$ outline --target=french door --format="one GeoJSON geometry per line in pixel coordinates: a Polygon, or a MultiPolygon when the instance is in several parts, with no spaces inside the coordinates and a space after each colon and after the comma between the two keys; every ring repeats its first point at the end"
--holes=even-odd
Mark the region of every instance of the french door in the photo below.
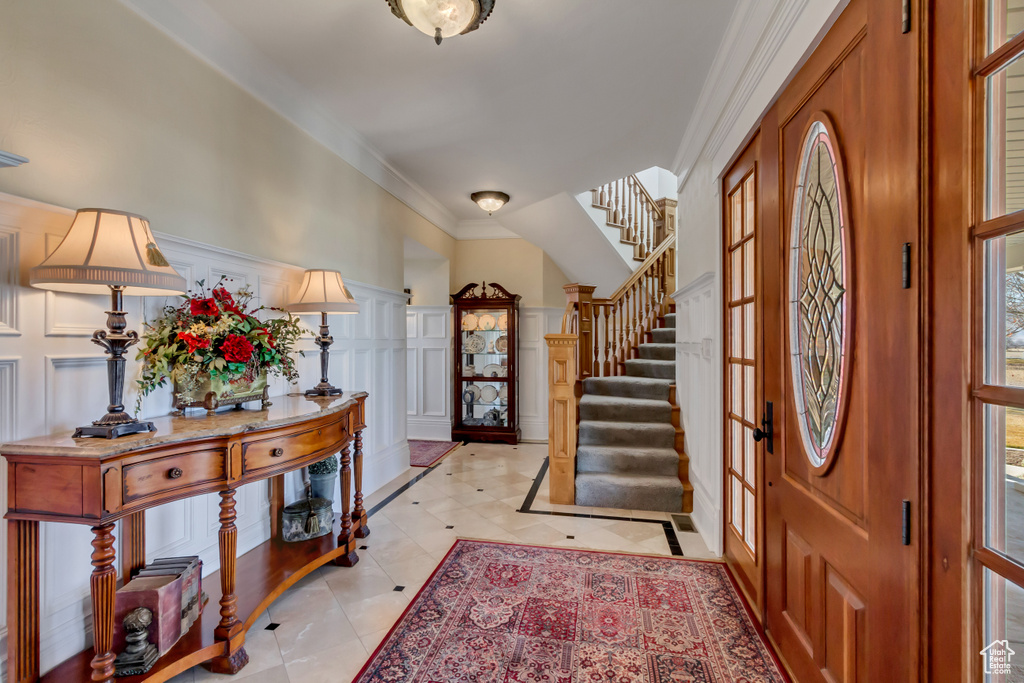
{"type": "Polygon", "coordinates": [[[918,78],[917,40],[903,33],[899,4],[883,0],[852,0],[762,120],[757,137],[759,281],[762,347],[757,363],[763,371],[760,404],[743,413],[743,428],[759,426],[771,403],[772,419],[755,451],[763,458],[763,473],[754,490],[763,497],[763,556],[757,556],[764,585],[764,626],[788,668],[800,682],[915,681],[920,670],[919,603],[920,504],[920,285],[912,257],[920,243],[919,91],[905,86],[918,78]]]}

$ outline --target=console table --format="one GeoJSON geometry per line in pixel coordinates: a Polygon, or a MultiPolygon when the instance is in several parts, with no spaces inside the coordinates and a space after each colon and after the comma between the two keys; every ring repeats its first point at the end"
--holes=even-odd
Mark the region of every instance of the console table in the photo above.
{"type": "Polygon", "coordinates": [[[15,683],[42,681],[111,681],[114,673],[112,645],[118,572],[115,566],[114,522],[121,519],[121,576],[126,577],[145,565],[145,510],[168,502],[214,492],[220,493],[219,571],[204,581],[210,600],[200,619],[147,674],[116,680],[162,682],[199,663],[217,673],[236,673],[248,662],[244,635],[267,606],[297,580],[330,561],[346,567],[358,562],[355,539],[369,535],[362,495],[362,431],[365,427],[365,392],[338,397],[279,396],[268,410],[233,410],[212,416],[165,417],[154,420],[157,431],[110,440],[63,435],[30,439],[0,446],[8,467],[8,541],[7,566],[8,682],[15,683]],[[39,525],[41,521],[90,525],[93,535],[91,590],[94,647],[62,663],[39,679],[39,525]],[[279,541],[280,511],[284,503],[284,475],[334,453],[340,453],[342,513],[335,518],[336,544],[333,534],[297,544],[279,541]],[[236,559],[235,493],[238,486],[270,478],[271,539],[236,559]]]}

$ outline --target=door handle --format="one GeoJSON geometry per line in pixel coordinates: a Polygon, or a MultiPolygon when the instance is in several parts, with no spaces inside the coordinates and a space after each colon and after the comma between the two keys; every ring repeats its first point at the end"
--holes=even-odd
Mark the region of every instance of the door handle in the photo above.
{"type": "Polygon", "coordinates": [[[753,437],[756,443],[765,440],[765,448],[768,453],[773,454],[773,402],[769,401],[765,405],[765,413],[761,422],[763,429],[759,428],[754,428],[753,437]]]}

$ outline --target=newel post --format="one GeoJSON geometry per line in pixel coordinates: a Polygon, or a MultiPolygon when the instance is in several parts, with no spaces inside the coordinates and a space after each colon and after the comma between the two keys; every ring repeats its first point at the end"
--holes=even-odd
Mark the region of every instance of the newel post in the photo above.
{"type": "Polygon", "coordinates": [[[675,235],[676,229],[677,199],[663,198],[655,201],[655,204],[658,208],[661,214],[660,218],[656,219],[655,226],[657,245],[660,245],[666,239],[675,235]]]}
{"type": "Polygon", "coordinates": [[[593,296],[596,286],[574,283],[563,286],[567,296],[567,302],[575,304],[578,317],[578,361],[576,381],[580,382],[593,375],[594,323],[593,296]]]}
{"type": "Polygon", "coordinates": [[[549,497],[551,503],[573,505],[575,500],[575,461],[577,442],[577,360],[576,356],[578,337],[573,334],[551,334],[545,336],[548,346],[548,384],[549,406],[548,416],[549,436],[549,497]]]}

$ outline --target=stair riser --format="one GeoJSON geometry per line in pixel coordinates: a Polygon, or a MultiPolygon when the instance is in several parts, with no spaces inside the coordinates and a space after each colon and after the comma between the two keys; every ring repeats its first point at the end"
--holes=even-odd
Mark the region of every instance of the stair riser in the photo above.
{"type": "Polygon", "coordinates": [[[676,313],[670,313],[663,316],[663,322],[661,326],[663,328],[667,328],[674,329],[676,326],[676,313]]]}
{"type": "Polygon", "coordinates": [[[653,343],[675,343],[676,339],[676,333],[674,329],[655,329],[651,331],[652,339],[653,343]]]}
{"type": "Polygon", "coordinates": [[[616,446],[629,446],[653,448],[666,448],[675,449],[676,433],[674,428],[667,424],[663,425],[658,424],[640,425],[633,423],[625,423],[612,425],[590,422],[580,422],[579,445],[616,446]]]}
{"type": "Polygon", "coordinates": [[[584,393],[605,396],[616,396],[626,398],[639,398],[668,401],[669,395],[669,385],[636,384],[619,382],[612,382],[599,378],[589,378],[584,381],[584,393]]]}
{"type": "Polygon", "coordinates": [[[671,380],[675,379],[675,365],[658,365],[638,360],[626,360],[626,372],[627,376],[640,377],[645,377],[671,380]]]}
{"type": "Polygon", "coordinates": [[[662,456],[594,453],[588,452],[584,447],[577,452],[576,464],[577,474],[588,473],[625,473],[672,477],[678,477],[679,471],[679,458],[674,454],[662,456]]]}
{"type": "Polygon", "coordinates": [[[640,359],[653,360],[665,360],[670,361],[675,360],[675,347],[665,347],[658,345],[641,344],[639,348],[640,359]]]}
{"type": "Polygon", "coordinates": [[[576,479],[576,505],[584,506],[657,511],[680,511],[683,507],[683,492],[677,487],[642,487],[618,486],[589,480],[584,474],[576,479]]]}
{"type": "Polygon", "coordinates": [[[671,423],[671,405],[666,402],[662,405],[647,407],[640,407],[628,405],[597,405],[580,403],[580,420],[646,423],[671,423]]]}

